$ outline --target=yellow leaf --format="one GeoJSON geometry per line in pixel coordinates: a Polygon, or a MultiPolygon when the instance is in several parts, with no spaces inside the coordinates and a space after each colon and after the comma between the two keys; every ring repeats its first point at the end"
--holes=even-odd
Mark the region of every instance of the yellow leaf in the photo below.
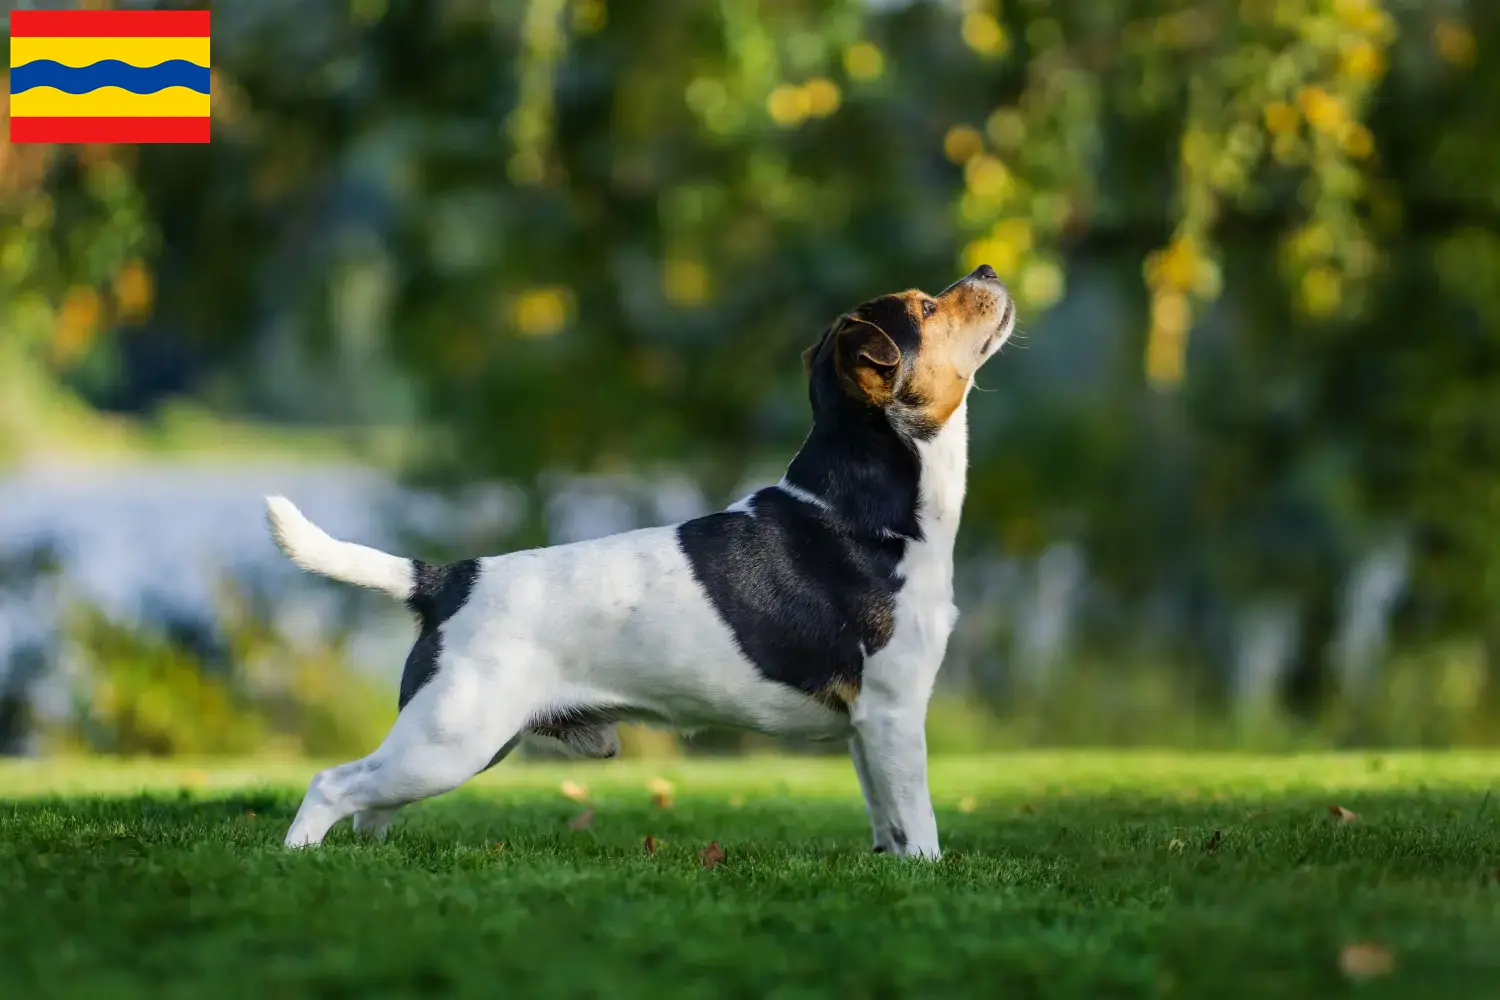
{"type": "Polygon", "coordinates": [[[853,79],[861,81],[872,80],[882,75],[884,70],[884,56],[879,48],[868,42],[858,42],[846,49],[843,60],[846,73],[853,79]]]}
{"type": "Polygon", "coordinates": [[[1441,58],[1451,65],[1464,68],[1474,65],[1477,45],[1474,34],[1468,26],[1457,20],[1444,18],[1435,25],[1433,33],[1433,42],[1441,58]]]}
{"type": "Polygon", "coordinates": [[[652,803],[660,808],[670,808],[673,803],[673,794],[675,789],[673,783],[661,777],[655,777],[650,781],[648,786],[652,796],[652,803]]]}
{"type": "Polygon", "coordinates": [[[709,274],[707,269],[700,261],[688,258],[674,258],[665,262],[662,273],[662,286],[664,295],[677,306],[687,307],[701,305],[709,297],[709,274]]]}
{"type": "Polygon", "coordinates": [[[768,113],[774,122],[782,127],[791,128],[798,126],[812,113],[812,104],[810,96],[803,87],[785,83],[774,88],[767,98],[766,107],[768,113]]]}
{"type": "Polygon", "coordinates": [[[837,84],[827,78],[817,77],[804,82],[803,89],[807,100],[809,113],[815,117],[828,117],[837,111],[841,104],[841,92],[837,84]]]}
{"type": "Polygon", "coordinates": [[[1390,974],[1394,968],[1394,958],[1389,949],[1380,944],[1372,942],[1358,942],[1347,945],[1340,951],[1339,966],[1344,975],[1349,978],[1363,980],[1383,977],[1390,974]]]}
{"type": "Polygon", "coordinates": [[[151,274],[140,260],[132,259],[124,265],[114,279],[113,293],[121,318],[128,321],[137,321],[149,315],[153,301],[154,287],[151,274]]]}
{"type": "Polygon", "coordinates": [[[955,125],[949,129],[945,136],[943,144],[945,156],[954,164],[964,164],[983,150],[983,140],[978,130],[968,125],[955,125]]]}
{"type": "Polygon", "coordinates": [[[1385,72],[1385,59],[1383,53],[1367,40],[1361,40],[1344,49],[1341,60],[1341,69],[1344,74],[1364,83],[1374,82],[1385,72]]]}
{"type": "Polygon", "coordinates": [[[1338,272],[1327,266],[1310,269],[1303,277],[1301,283],[1301,293],[1303,306],[1313,316],[1327,316],[1336,312],[1343,298],[1343,282],[1338,272]]]}
{"type": "Polygon", "coordinates": [[[1298,93],[1298,104],[1303,114],[1314,129],[1329,135],[1337,135],[1348,119],[1347,109],[1340,99],[1328,93],[1324,88],[1317,86],[1307,86],[1298,93]]]}
{"type": "Polygon", "coordinates": [[[99,331],[103,316],[103,309],[100,297],[93,288],[86,286],[75,286],[66,293],[55,315],[51,346],[54,362],[65,365],[74,362],[85,353],[99,331]]]}
{"type": "Polygon", "coordinates": [[[1037,260],[1026,265],[1022,270],[1018,290],[1022,299],[1028,304],[1038,309],[1045,309],[1055,304],[1062,296],[1065,286],[1065,279],[1062,269],[1055,263],[1045,260],[1037,260]]]}
{"type": "Polygon", "coordinates": [[[511,307],[511,320],[521,334],[530,337],[545,337],[555,334],[564,328],[571,318],[572,303],[570,290],[556,286],[528,289],[516,296],[511,307]]]}
{"type": "Polygon", "coordinates": [[[963,17],[961,32],[964,42],[975,52],[986,57],[996,57],[1004,54],[1009,49],[1009,41],[1003,27],[992,14],[982,11],[971,11],[963,17]]]}
{"type": "Polygon", "coordinates": [[[1369,129],[1358,123],[1349,123],[1339,137],[1344,150],[1351,157],[1357,159],[1363,159],[1369,156],[1373,151],[1373,138],[1369,129]]]}
{"type": "Polygon", "coordinates": [[[981,153],[966,160],[964,174],[967,188],[981,197],[996,200],[1002,200],[1009,195],[1014,186],[1010,173],[1002,161],[992,156],[981,153]]]}
{"type": "Polygon", "coordinates": [[[1276,101],[1268,104],[1263,110],[1263,114],[1267,130],[1273,134],[1278,135],[1293,133],[1298,129],[1301,119],[1297,109],[1290,104],[1282,101],[1276,101]]]}

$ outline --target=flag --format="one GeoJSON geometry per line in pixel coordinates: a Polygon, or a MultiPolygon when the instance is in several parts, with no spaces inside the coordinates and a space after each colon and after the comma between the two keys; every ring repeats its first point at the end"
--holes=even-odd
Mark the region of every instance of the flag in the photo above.
{"type": "Polygon", "coordinates": [[[65,11],[20,10],[11,12],[10,89],[10,140],[15,143],[206,143],[210,137],[210,11],[69,10],[65,11]]]}

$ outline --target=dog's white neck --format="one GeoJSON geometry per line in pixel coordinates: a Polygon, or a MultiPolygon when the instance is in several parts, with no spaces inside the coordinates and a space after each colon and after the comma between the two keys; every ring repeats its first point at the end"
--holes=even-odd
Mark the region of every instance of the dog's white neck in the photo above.
{"type": "Polygon", "coordinates": [[[921,464],[919,515],[925,532],[932,541],[944,544],[951,550],[958,530],[966,488],[967,458],[967,404],[965,399],[939,432],[930,439],[917,442],[916,446],[921,464]]]}
{"type": "Polygon", "coordinates": [[[909,545],[902,567],[907,587],[912,594],[922,594],[946,607],[951,600],[955,545],[966,488],[967,456],[966,404],[962,404],[938,433],[928,440],[915,443],[921,465],[918,516],[922,537],[909,545]]]}

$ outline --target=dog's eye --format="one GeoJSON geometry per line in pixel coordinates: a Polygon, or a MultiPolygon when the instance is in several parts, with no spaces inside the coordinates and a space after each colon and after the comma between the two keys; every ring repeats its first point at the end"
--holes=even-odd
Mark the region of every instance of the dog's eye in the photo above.
{"type": "Polygon", "coordinates": [[[931,317],[936,312],[937,308],[935,301],[931,300],[925,300],[921,306],[923,319],[931,317]]]}

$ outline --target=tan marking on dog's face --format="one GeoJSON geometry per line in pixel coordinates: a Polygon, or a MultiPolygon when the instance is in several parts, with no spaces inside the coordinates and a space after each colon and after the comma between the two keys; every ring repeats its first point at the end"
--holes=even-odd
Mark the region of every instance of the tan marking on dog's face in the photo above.
{"type": "Polygon", "coordinates": [[[944,299],[935,299],[918,290],[901,293],[907,311],[920,331],[921,347],[906,374],[900,396],[913,410],[921,423],[934,428],[943,426],[963,401],[967,393],[972,367],[967,372],[960,367],[960,361],[973,363],[973,351],[967,348],[965,337],[978,327],[973,295],[944,299]]]}

